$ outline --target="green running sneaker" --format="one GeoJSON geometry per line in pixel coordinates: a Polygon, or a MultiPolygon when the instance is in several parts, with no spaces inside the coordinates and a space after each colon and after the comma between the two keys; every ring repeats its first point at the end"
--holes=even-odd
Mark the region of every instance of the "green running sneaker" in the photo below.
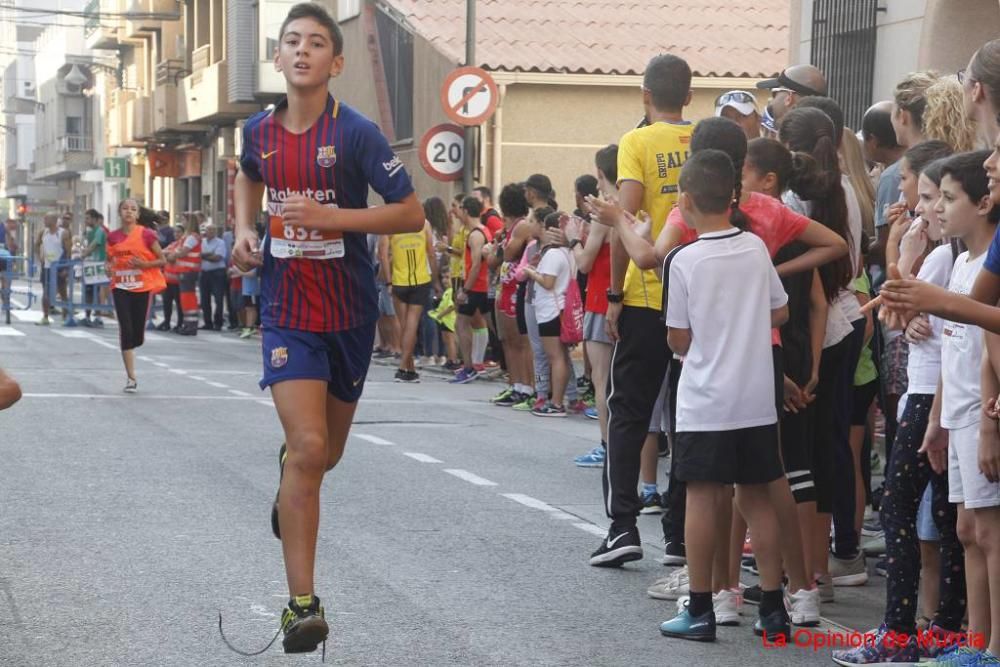
{"type": "Polygon", "coordinates": [[[302,653],[313,652],[323,643],[325,653],[325,643],[330,629],[325,619],[325,611],[320,602],[319,598],[315,596],[298,596],[294,599],[290,599],[287,607],[283,613],[281,627],[284,636],[282,641],[285,653],[302,653]],[[301,598],[311,598],[308,604],[301,604],[307,601],[301,598]]]}
{"type": "Polygon", "coordinates": [[[536,398],[534,394],[526,395],[524,400],[512,406],[512,410],[529,412],[535,408],[536,398]]]}

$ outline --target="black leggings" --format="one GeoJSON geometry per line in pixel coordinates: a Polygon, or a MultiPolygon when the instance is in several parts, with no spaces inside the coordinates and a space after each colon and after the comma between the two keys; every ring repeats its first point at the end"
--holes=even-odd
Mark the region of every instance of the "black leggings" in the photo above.
{"type": "Polygon", "coordinates": [[[886,557],[887,577],[885,621],[889,629],[908,634],[914,634],[917,597],[921,563],[916,524],[919,506],[928,481],[932,484],[932,510],[934,521],[940,535],[940,599],[934,622],[947,630],[959,631],[966,605],[963,549],[956,535],[957,506],[948,502],[947,474],[935,474],[931,468],[926,456],[917,453],[922,443],[933,401],[933,394],[908,395],[885,477],[885,490],[880,508],[882,525],[886,538],[886,557]]]}
{"type": "Polygon", "coordinates": [[[178,316],[178,325],[182,324],[184,320],[184,315],[180,303],[180,288],[179,283],[167,283],[165,291],[163,295],[163,312],[164,322],[169,325],[173,314],[175,304],[176,305],[178,316]]]}
{"type": "Polygon", "coordinates": [[[124,351],[139,347],[143,344],[147,312],[149,308],[151,293],[147,292],[133,292],[116,288],[112,292],[115,310],[119,324],[119,331],[120,347],[124,351]]]}

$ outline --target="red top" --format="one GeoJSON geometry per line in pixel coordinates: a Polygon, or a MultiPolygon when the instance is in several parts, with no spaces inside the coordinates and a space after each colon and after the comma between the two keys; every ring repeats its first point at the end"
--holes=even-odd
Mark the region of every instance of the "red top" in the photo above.
{"type": "MultiPolygon", "coordinates": [[[[747,200],[740,205],[740,209],[749,219],[749,229],[763,241],[772,259],[782,247],[799,237],[810,223],[810,219],[790,209],[777,199],[760,193],[752,192],[747,200]]],[[[666,225],[676,227],[682,231],[681,243],[690,243],[698,238],[697,232],[686,224],[679,209],[675,207],[670,212],[666,225]]]]}
{"type": "Polygon", "coordinates": [[[482,216],[482,224],[489,230],[491,239],[497,235],[503,228],[503,220],[497,211],[491,208],[484,212],[482,216]]]}
{"type": "MultiPolygon", "coordinates": [[[[469,291],[488,293],[489,270],[484,259],[480,263],[479,272],[475,282],[469,291]]],[[[486,242],[491,241],[493,235],[488,228],[482,227],[478,227],[470,232],[466,242],[465,253],[465,275],[469,276],[471,272],[472,262],[472,257],[470,249],[469,240],[473,232],[477,231],[482,232],[485,237],[486,242]]]]}
{"type": "Polygon", "coordinates": [[[610,286],[610,243],[603,243],[588,274],[585,311],[605,315],[608,309],[607,290],[610,286]]]}

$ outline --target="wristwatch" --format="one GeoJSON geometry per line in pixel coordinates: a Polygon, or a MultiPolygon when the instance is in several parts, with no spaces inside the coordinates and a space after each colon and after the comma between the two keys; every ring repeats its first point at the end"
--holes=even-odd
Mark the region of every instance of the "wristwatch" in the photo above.
{"type": "Polygon", "coordinates": [[[623,297],[623,293],[613,291],[609,288],[606,292],[606,296],[609,303],[613,303],[615,304],[622,303],[623,297]]]}
{"type": "Polygon", "coordinates": [[[582,245],[582,241],[581,240],[577,238],[570,241],[568,245],[569,249],[573,249],[578,245],[582,245]]]}

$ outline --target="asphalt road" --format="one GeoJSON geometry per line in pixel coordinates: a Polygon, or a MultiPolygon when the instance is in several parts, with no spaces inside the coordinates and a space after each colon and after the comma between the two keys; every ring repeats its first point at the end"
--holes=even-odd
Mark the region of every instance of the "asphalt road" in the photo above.
{"type": "MultiPolygon", "coordinates": [[[[270,534],[269,513],[277,482],[276,454],[282,435],[269,396],[258,389],[260,342],[215,332],[188,339],[157,333],[139,350],[139,395],[126,396],[115,331],[33,326],[34,313],[18,312],[13,328],[0,325],[0,364],[20,380],[26,397],[0,420],[0,665],[152,665],[319,664],[320,655],[284,656],[278,646],[259,658],[245,659],[229,651],[218,637],[217,618],[221,610],[229,638],[247,648],[261,647],[272,636],[287,598],[279,543],[270,534]]],[[[655,665],[830,664],[828,651],[766,649],[750,632],[755,608],[749,606],[741,628],[723,628],[715,645],[694,644],[660,637],[657,624],[673,615],[675,604],[646,598],[646,586],[669,571],[656,560],[662,551],[658,516],[640,518],[646,558],[617,571],[591,568],[586,560],[606,530],[599,471],[576,469],[570,459],[597,443],[597,423],[578,418],[546,420],[489,405],[497,384],[450,385],[427,373],[421,385],[393,384],[389,367],[372,369],[343,463],[325,481],[316,578],[331,626],[327,663],[350,665],[655,665]]],[[[825,628],[869,628],[877,623],[884,603],[884,581],[877,577],[865,588],[838,591],[838,602],[824,607],[825,628]]]]}

